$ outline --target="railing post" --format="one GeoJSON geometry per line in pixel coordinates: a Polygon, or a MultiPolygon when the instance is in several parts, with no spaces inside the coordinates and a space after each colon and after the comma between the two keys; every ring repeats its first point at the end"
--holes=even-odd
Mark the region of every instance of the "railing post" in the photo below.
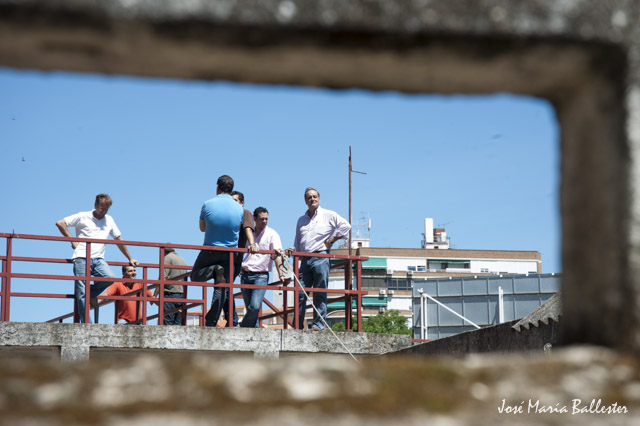
{"type": "Polygon", "coordinates": [[[5,260],[0,260],[2,263],[1,269],[3,276],[2,274],[0,293],[1,293],[0,306],[0,322],[4,321],[5,303],[6,303],[5,288],[6,287],[5,280],[5,264],[6,264],[5,260]]]}
{"type": "MultiPolygon", "coordinates": [[[[293,256],[293,263],[294,283],[293,281],[295,291],[294,292],[294,329],[302,329],[299,325],[300,322],[299,317],[299,302],[301,283],[299,282],[299,278],[297,279],[294,277],[299,277],[299,269],[298,260],[297,256],[293,256]]],[[[304,318],[301,319],[304,321],[304,318]]]]}
{"type": "Polygon", "coordinates": [[[159,257],[159,278],[160,282],[158,290],[159,301],[158,302],[158,325],[164,325],[164,300],[165,278],[165,264],[164,266],[165,248],[160,246],[159,257]]]}
{"type": "Polygon", "coordinates": [[[205,285],[201,285],[202,293],[202,298],[203,302],[199,323],[201,327],[205,326],[205,318],[207,311],[207,284],[205,281],[205,285]]]}
{"type": "MultiPolygon", "coordinates": [[[[186,308],[188,304],[187,302],[183,302],[183,308],[181,311],[181,325],[185,326],[187,325],[188,315],[187,308],[186,308]]],[[[188,287],[187,283],[188,281],[186,278],[184,281],[185,283],[183,287],[182,298],[184,299],[188,299],[188,287]]]]}
{"type": "Polygon", "coordinates": [[[356,288],[358,292],[357,295],[357,327],[356,331],[361,333],[362,329],[362,295],[360,292],[362,289],[362,282],[361,284],[362,276],[362,262],[359,258],[356,263],[356,288]]]}
{"type": "Polygon", "coordinates": [[[91,275],[91,243],[87,241],[85,249],[85,257],[86,261],[85,268],[85,317],[85,323],[89,323],[90,321],[91,298],[90,297],[91,285],[90,281],[91,275]]]}
{"type": "Polygon", "coordinates": [[[11,268],[12,246],[12,236],[8,236],[6,246],[6,258],[3,264],[3,269],[4,277],[2,281],[2,288],[3,294],[1,310],[2,308],[1,321],[10,321],[10,302],[11,280],[11,268]]]}
{"type": "MultiPolygon", "coordinates": [[[[143,275],[142,292],[137,294],[137,297],[141,299],[142,307],[142,322],[141,320],[142,325],[147,325],[147,306],[146,299],[147,291],[148,269],[147,267],[143,267],[143,275]]],[[[140,305],[138,302],[138,310],[140,305]]]]}
{"type": "MultiPolygon", "coordinates": [[[[287,312],[288,308],[288,295],[289,291],[288,290],[284,290],[282,291],[283,299],[282,313],[283,325],[283,329],[288,329],[288,316],[289,316],[287,312]]],[[[294,287],[295,285],[295,277],[293,281],[294,287]]],[[[284,288],[284,282],[283,284],[282,282],[283,286],[284,288]]]]}
{"type": "MultiPolygon", "coordinates": [[[[350,331],[352,328],[352,294],[345,294],[345,327],[346,331],[350,331]]],[[[351,276],[353,263],[350,257],[345,268],[345,290],[351,290],[352,288],[351,276]]]]}
{"type": "Polygon", "coordinates": [[[234,294],[233,296],[234,266],[234,258],[235,252],[231,251],[229,253],[229,265],[228,272],[229,270],[228,279],[229,283],[226,283],[230,286],[227,287],[228,303],[228,314],[226,319],[227,321],[226,327],[233,327],[234,299],[233,301],[234,294]]]}
{"type": "Polygon", "coordinates": [[[113,302],[114,306],[114,324],[118,324],[118,309],[120,301],[116,300],[113,302]]]}

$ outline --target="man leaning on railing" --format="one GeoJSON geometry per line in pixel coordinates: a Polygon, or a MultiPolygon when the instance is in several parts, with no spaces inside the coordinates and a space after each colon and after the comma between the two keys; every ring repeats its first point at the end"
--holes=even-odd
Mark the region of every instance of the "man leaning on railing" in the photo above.
{"type": "MultiPolygon", "coordinates": [[[[237,248],[239,232],[243,217],[243,208],[229,195],[233,191],[234,181],[230,176],[225,175],[218,177],[215,197],[205,202],[201,209],[199,221],[199,230],[205,233],[203,245],[208,246],[227,248],[237,248]]],[[[201,250],[194,264],[191,275],[191,281],[204,282],[212,278],[218,283],[230,283],[229,258],[229,253],[223,251],[201,250]]],[[[205,318],[205,325],[215,327],[230,293],[228,288],[215,287],[212,298],[211,307],[205,318]]]]}
{"type": "MultiPolygon", "coordinates": [[[[76,227],[76,238],[105,239],[109,236],[117,240],[121,240],[121,233],[112,217],[106,214],[113,203],[108,194],[97,194],[93,211],[80,212],[64,218],[56,222],[56,226],[64,237],[72,237],[68,227],[76,227]]],[[[90,256],[90,276],[116,278],[104,259],[105,245],[92,242],[90,256]]],[[[74,276],[86,276],[86,243],[73,241],[71,245],[74,250],[73,256],[74,276]]],[[[75,280],[75,296],[80,322],[85,322],[85,280],[75,280]]],[[[104,282],[96,281],[91,286],[91,297],[99,296],[112,282],[104,282]]],[[[139,262],[131,257],[126,245],[121,244],[117,246],[132,266],[137,266],[139,262]]]]}
{"type": "MultiPolygon", "coordinates": [[[[310,187],[305,190],[304,197],[308,209],[298,220],[295,233],[294,250],[301,252],[328,254],[332,246],[337,240],[345,238],[348,234],[351,227],[349,222],[333,211],[320,207],[320,195],[316,189],[310,187]]],[[[330,270],[330,262],[328,257],[303,257],[300,264],[299,274],[303,286],[327,290],[330,270]]],[[[327,311],[327,292],[313,292],[313,303],[317,310],[314,314],[311,330],[318,331],[324,330],[327,311]]],[[[306,308],[306,296],[305,292],[299,292],[299,319],[298,328],[303,330],[306,308]]]]}

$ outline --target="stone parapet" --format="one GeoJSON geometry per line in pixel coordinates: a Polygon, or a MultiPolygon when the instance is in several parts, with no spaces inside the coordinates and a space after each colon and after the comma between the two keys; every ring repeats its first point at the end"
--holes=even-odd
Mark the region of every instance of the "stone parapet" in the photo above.
{"type": "Polygon", "coordinates": [[[0,354],[9,355],[16,354],[20,356],[57,357],[63,360],[82,360],[107,353],[158,352],[172,353],[181,351],[194,352],[243,353],[261,358],[278,358],[281,353],[294,354],[306,353],[343,354],[352,353],[357,356],[378,355],[411,346],[410,336],[388,335],[346,332],[336,333],[340,341],[330,332],[237,328],[146,326],[103,324],[61,324],[5,322],[0,324],[0,354]]]}

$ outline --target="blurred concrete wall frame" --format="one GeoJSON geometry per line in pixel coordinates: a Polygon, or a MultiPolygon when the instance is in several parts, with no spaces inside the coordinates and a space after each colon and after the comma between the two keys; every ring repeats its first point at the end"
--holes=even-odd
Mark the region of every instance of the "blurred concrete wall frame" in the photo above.
{"type": "Polygon", "coordinates": [[[475,94],[506,92],[544,97],[554,104],[561,127],[561,203],[563,246],[563,339],[565,343],[586,342],[626,349],[640,350],[640,201],[640,9],[632,0],[581,0],[561,2],[550,0],[417,0],[413,1],[365,0],[245,0],[169,2],[146,0],[0,0],[0,66],[162,77],[363,89],[375,91],[392,90],[408,93],[475,94]]]}

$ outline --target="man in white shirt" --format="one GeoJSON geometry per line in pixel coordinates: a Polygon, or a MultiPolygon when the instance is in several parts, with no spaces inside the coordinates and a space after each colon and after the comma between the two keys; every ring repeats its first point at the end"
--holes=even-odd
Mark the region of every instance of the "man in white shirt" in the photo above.
{"type": "MultiPolygon", "coordinates": [[[[335,212],[321,208],[319,192],[315,189],[310,187],[305,190],[304,196],[308,209],[298,220],[296,228],[294,247],[297,252],[329,253],[331,247],[338,240],[346,237],[351,227],[349,223],[335,212]]],[[[330,267],[329,258],[325,257],[302,257],[299,272],[303,286],[324,289],[328,288],[328,283],[330,267]]],[[[313,303],[320,314],[315,312],[311,330],[320,331],[324,329],[324,321],[327,311],[327,293],[314,292],[313,303]]],[[[299,321],[298,328],[302,329],[306,308],[306,295],[300,291],[299,300],[299,321]]]]}
{"type": "MultiPolygon", "coordinates": [[[[274,257],[280,279],[284,284],[288,284],[289,279],[284,276],[282,258],[266,254],[249,252],[244,258],[242,262],[241,279],[241,284],[265,285],[265,289],[242,289],[242,293],[246,308],[246,312],[240,325],[242,327],[259,327],[258,320],[259,313],[264,297],[269,278],[269,273],[272,269],[272,261],[274,257]]],[[[267,226],[268,220],[268,212],[265,207],[259,207],[254,210],[253,216],[255,220],[255,244],[257,244],[259,250],[277,250],[282,249],[281,240],[277,232],[267,226]]]]}
{"type": "MultiPolygon", "coordinates": [[[[97,194],[93,211],[80,212],[57,221],[56,225],[63,236],[72,237],[68,227],[76,227],[76,237],[80,238],[101,239],[106,239],[110,236],[117,240],[121,240],[121,233],[112,217],[106,214],[113,203],[108,194],[97,194]]],[[[90,264],[91,276],[117,278],[104,259],[105,244],[91,243],[90,264]]],[[[86,243],[73,241],[71,245],[73,250],[74,276],[84,276],[86,272],[86,243]]],[[[85,322],[85,280],[75,280],[75,296],[80,322],[85,322]]],[[[112,282],[102,282],[98,281],[92,284],[90,293],[92,298],[102,293],[112,282]]],[[[138,261],[131,257],[126,245],[117,245],[132,266],[137,267],[138,261]]]]}

